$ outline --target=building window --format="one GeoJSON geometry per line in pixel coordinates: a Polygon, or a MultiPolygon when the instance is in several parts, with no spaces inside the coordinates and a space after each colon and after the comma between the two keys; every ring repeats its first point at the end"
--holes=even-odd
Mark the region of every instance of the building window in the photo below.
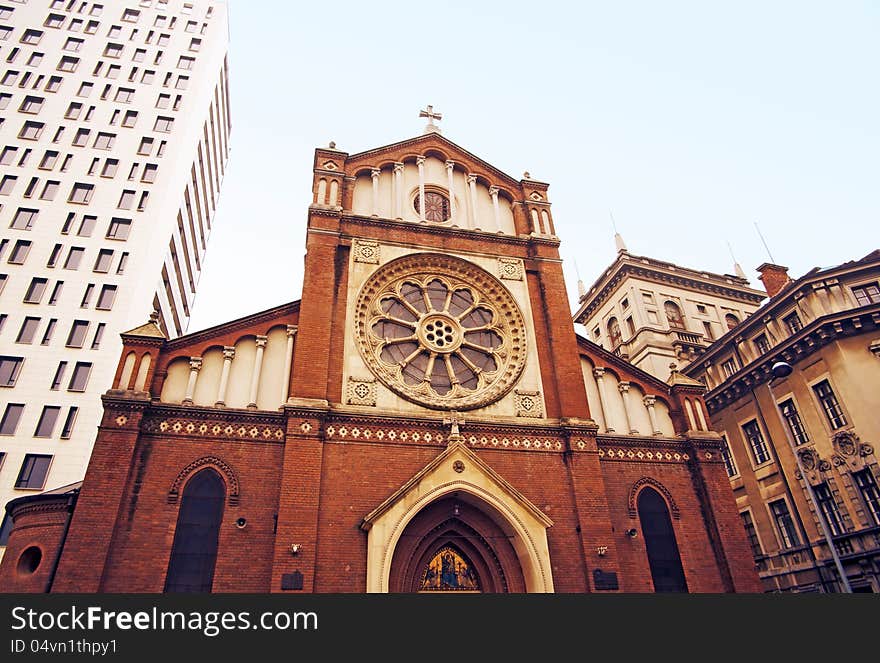
{"type": "MultiPolygon", "coordinates": [[[[154,129],[156,131],[169,133],[172,129],[174,120],[170,117],[158,116],[155,122],[154,129]]],[[[430,211],[430,207],[426,212],[426,214],[430,211]]],[[[427,193],[426,196],[427,199],[427,193]]]]}
{"type": "Polygon", "coordinates": [[[880,303],[880,287],[876,283],[872,283],[851,288],[854,295],[859,306],[865,306],[874,303],[880,303]]]}
{"type": "Polygon", "coordinates": [[[23,358],[19,357],[4,356],[0,356],[0,387],[14,387],[23,363],[23,358]]]}
{"type": "Polygon", "coordinates": [[[714,335],[711,322],[707,321],[703,321],[702,324],[703,325],[705,338],[710,341],[714,341],[714,335]]]}
{"type": "Polygon", "coordinates": [[[154,139],[149,137],[142,137],[138,150],[138,154],[143,155],[150,155],[153,149],[154,139]]]}
{"type": "Polygon", "coordinates": [[[71,391],[81,392],[86,390],[90,373],[92,366],[91,362],[77,362],[75,366],[68,386],[68,390],[71,391]]]}
{"type": "Polygon", "coordinates": [[[638,495],[638,512],[653,582],[655,592],[687,592],[688,590],[673,527],[666,502],[660,494],[651,488],[644,488],[638,495]]]}
{"type": "Polygon", "coordinates": [[[63,425],[60,437],[63,439],[68,439],[71,437],[73,428],[75,424],[78,412],[78,407],[72,405],[69,409],[63,425]]]}
{"type": "Polygon", "coordinates": [[[797,312],[793,312],[783,318],[783,322],[788,329],[791,335],[798,333],[802,328],[802,324],[797,312]]]}
{"type": "Polygon", "coordinates": [[[60,361],[57,367],[52,383],[50,387],[51,390],[58,390],[62,383],[64,375],[66,371],[67,363],[66,361],[60,361]]]}
{"type": "Polygon", "coordinates": [[[83,346],[90,322],[82,320],[75,320],[72,324],[66,343],[66,347],[80,348],[83,346]]]}
{"type": "Polygon", "coordinates": [[[78,269],[83,255],[84,255],[85,249],[81,247],[71,247],[64,265],[64,269],[74,270],[78,269]]]}
{"type": "Polygon", "coordinates": [[[137,10],[127,8],[125,9],[121,18],[122,21],[136,23],[139,18],[140,12],[137,10]]]}
{"type": "Polygon", "coordinates": [[[758,354],[761,355],[767,354],[770,350],[770,344],[768,341],[766,334],[762,333],[753,339],[753,343],[758,354]]]}
{"type": "Polygon", "coordinates": [[[19,107],[20,112],[31,114],[38,114],[42,107],[44,100],[42,97],[30,96],[26,96],[19,107]]]}
{"type": "Polygon", "coordinates": [[[112,43],[108,43],[105,48],[103,54],[108,57],[115,58],[119,58],[122,53],[124,48],[122,44],[112,43]]]}
{"type": "Polygon", "coordinates": [[[130,103],[133,97],[135,91],[131,89],[125,88],[118,88],[116,92],[114,100],[118,102],[126,103],[130,103]]]}
{"type": "Polygon", "coordinates": [[[32,242],[25,240],[17,240],[11,252],[8,261],[11,264],[24,264],[29,253],[32,242]]]}
{"type": "Polygon", "coordinates": [[[184,56],[180,56],[178,63],[177,68],[187,70],[191,70],[195,61],[194,57],[184,56]]]}
{"type": "Polygon", "coordinates": [[[105,163],[101,173],[101,177],[110,178],[114,177],[116,173],[118,168],[119,161],[120,160],[116,159],[109,158],[105,160],[105,163]]]}
{"type": "Polygon", "coordinates": [[[66,41],[63,47],[63,50],[74,52],[79,52],[85,40],[79,38],[69,37],[66,41]]]}
{"type": "Polygon", "coordinates": [[[79,228],[77,232],[77,236],[87,237],[91,236],[97,221],[97,217],[92,215],[84,215],[79,228]]]}
{"type": "Polygon", "coordinates": [[[756,465],[761,465],[771,460],[769,451],[756,420],[751,420],[742,426],[743,433],[750,446],[754,460],[756,465]]]}
{"type": "Polygon", "coordinates": [[[789,399],[779,404],[782,414],[787,423],[793,439],[796,445],[800,445],[809,441],[809,439],[793,400],[789,399]]]}
{"type": "Polygon", "coordinates": [[[100,273],[105,273],[109,272],[113,254],[113,250],[107,249],[101,249],[96,260],[93,271],[100,273]]]}
{"type": "Polygon", "coordinates": [[[118,203],[117,207],[121,209],[130,209],[133,207],[136,195],[136,192],[133,190],[123,190],[118,203]]]}
{"type": "Polygon", "coordinates": [[[81,308],[88,308],[94,289],[94,284],[89,283],[85,288],[83,297],[81,301],[81,308]]]}
{"type": "Polygon", "coordinates": [[[744,511],[740,513],[754,559],[758,559],[764,555],[750,511],[744,511]]]}
{"type": "Polygon", "coordinates": [[[827,481],[813,487],[814,492],[820,508],[831,533],[834,536],[844,533],[844,529],[838,506],[829,487],[827,481]]]}
{"type": "Polygon", "coordinates": [[[112,148],[116,138],[116,134],[101,132],[96,137],[93,147],[96,149],[101,149],[108,150],[112,148]]]}
{"type": "Polygon", "coordinates": [[[668,323],[670,328],[684,330],[685,326],[680,307],[675,303],[671,301],[665,301],[664,308],[668,323]]]}
{"type": "Polygon", "coordinates": [[[130,128],[135,126],[137,119],[138,115],[137,111],[126,111],[126,112],[123,118],[122,125],[124,127],[130,128]]]}
{"type": "Polygon", "coordinates": [[[737,372],[738,368],[735,358],[730,358],[722,362],[722,369],[726,378],[730,378],[737,372]]]}
{"type": "Polygon", "coordinates": [[[63,56],[59,62],[57,69],[61,71],[68,72],[75,72],[78,66],[79,58],[72,56],[63,56]]]}
{"type": "Polygon", "coordinates": [[[129,256],[129,252],[123,252],[120,257],[119,263],[118,264],[116,274],[123,274],[125,270],[128,260],[129,256]]]}
{"type": "Polygon", "coordinates": [[[67,202],[82,204],[88,204],[92,196],[94,189],[94,185],[82,183],[75,183],[72,188],[67,202]]]}
{"type": "Polygon", "coordinates": [[[31,29],[27,29],[23,34],[20,40],[22,44],[23,43],[27,44],[34,45],[38,44],[41,39],[43,32],[38,30],[31,29]]]}
{"type": "Polygon", "coordinates": [[[202,469],[185,484],[178,515],[164,589],[165,593],[202,593],[211,591],[217,554],[220,526],[222,520],[226,493],[224,482],[213,469],[202,469]]]}
{"type": "Polygon", "coordinates": [[[91,346],[91,349],[98,349],[100,346],[104,331],[106,327],[106,323],[99,323],[94,334],[91,346]]]}
{"type": "Polygon", "coordinates": [[[10,436],[14,435],[19,421],[24,409],[24,404],[8,403],[5,409],[3,416],[0,420],[0,435],[10,436]]]}
{"type": "Polygon", "coordinates": [[[64,22],[64,15],[50,13],[47,18],[43,25],[46,27],[55,28],[61,28],[64,22]]]}
{"type": "Polygon", "coordinates": [[[117,289],[117,286],[113,285],[103,285],[96,305],[96,309],[101,310],[111,310],[114,302],[117,289]]]}
{"type": "Polygon", "coordinates": [[[23,299],[23,303],[28,303],[39,304],[47,286],[48,280],[45,278],[33,277],[23,299]]]}
{"type": "Polygon", "coordinates": [[[44,487],[49,468],[53,457],[51,455],[27,454],[23,462],[22,466],[15,484],[15,489],[29,489],[40,490],[44,487]]]}
{"type": "Polygon", "coordinates": [[[149,164],[145,164],[141,179],[141,181],[147,183],[151,183],[155,182],[156,177],[158,169],[158,164],[151,164],[147,163],[149,164]]]}
{"type": "Polygon", "coordinates": [[[837,429],[846,425],[847,421],[835,394],[834,393],[828,380],[824,380],[813,386],[813,390],[817,398],[821,404],[826,417],[832,429],[837,429]]]}
{"type": "Polygon", "coordinates": [[[47,200],[52,201],[55,197],[61,182],[55,181],[50,180],[45,183],[43,190],[40,195],[40,200],[47,200]]]}
{"type": "Polygon", "coordinates": [[[874,476],[869,468],[853,473],[852,476],[863,500],[871,521],[875,525],[880,525],[880,491],[874,476]]]}
{"type": "Polygon", "coordinates": [[[730,449],[726,435],[721,435],[721,454],[724,465],[728,475],[728,477],[732,477],[738,474],[730,449]]]}
{"type": "Polygon", "coordinates": [[[725,315],[725,321],[728,330],[730,330],[737,326],[740,322],[737,316],[730,313],[725,315]]]}
{"type": "Polygon", "coordinates": [[[131,224],[131,220],[127,219],[115,218],[114,216],[109,225],[106,237],[109,239],[125,240],[129,235],[131,224]]]}
{"type": "Polygon", "coordinates": [[[35,335],[40,322],[40,318],[28,316],[24,318],[18,335],[15,342],[23,344],[31,344],[35,335]]]}
{"type": "Polygon", "coordinates": [[[48,438],[52,436],[61,408],[57,406],[47,406],[44,407],[34,433],[34,437],[48,438]]]}
{"type": "Polygon", "coordinates": [[[27,140],[38,140],[44,127],[43,123],[31,121],[25,121],[18,135],[19,138],[27,140]]]}
{"type": "Polygon", "coordinates": [[[49,298],[48,305],[56,305],[61,293],[63,287],[64,281],[57,281],[55,285],[49,298]]]}
{"type": "Polygon", "coordinates": [[[55,328],[57,324],[57,319],[51,318],[48,323],[41,342],[41,345],[45,346],[49,344],[55,328]]]}
{"type": "Polygon", "coordinates": [[[93,89],[94,85],[89,82],[82,82],[78,90],[77,96],[85,98],[89,97],[93,89]]]}
{"type": "Polygon", "coordinates": [[[768,503],[777,528],[783,548],[791,548],[801,544],[787,504],[783,499],[768,503]]]}
{"type": "Polygon", "coordinates": [[[78,128],[72,143],[73,146],[84,147],[87,143],[88,138],[90,134],[90,130],[85,128],[78,128]]]}

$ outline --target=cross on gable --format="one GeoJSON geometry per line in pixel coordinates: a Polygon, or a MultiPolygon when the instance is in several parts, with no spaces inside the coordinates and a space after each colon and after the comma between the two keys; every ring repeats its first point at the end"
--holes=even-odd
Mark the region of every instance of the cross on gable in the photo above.
{"type": "Polygon", "coordinates": [[[428,118],[428,123],[425,129],[425,133],[432,132],[439,132],[440,130],[438,126],[434,124],[434,120],[442,120],[442,114],[438,112],[433,112],[433,105],[427,105],[426,109],[420,111],[419,116],[428,118]]]}

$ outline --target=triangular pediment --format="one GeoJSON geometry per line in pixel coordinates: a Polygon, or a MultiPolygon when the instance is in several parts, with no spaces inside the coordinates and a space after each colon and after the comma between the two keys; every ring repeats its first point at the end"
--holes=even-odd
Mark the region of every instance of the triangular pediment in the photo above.
{"type": "MultiPolygon", "coordinates": [[[[514,190],[519,187],[520,181],[509,175],[496,167],[440,134],[436,132],[426,134],[354,154],[349,155],[346,167],[350,169],[373,164],[385,158],[401,159],[400,155],[425,154],[435,150],[446,159],[465,165],[471,170],[482,171],[487,175],[491,174],[499,182],[514,190]]],[[[533,184],[542,184],[537,182],[529,182],[533,184]]]]}
{"type": "Polygon", "coordinates": [[[553,521],[507,481],[496,472],[462,442],[454,442],[393,494],[363,519],[362,529],[369,530],[373,523],[394,508],[402,504],[409,506],[416,504],[431,494],[440,486],[456,482],[480,487],[481,491],[490,493],[500,500],[519,507],[518,511],[526,512],[545,528],[553,526],[553,521]]]}
{"type": "Polygon", "coordinates": [[[160,328],[155,320],[151,319],[150,321],[140,326],[128,331],[122,333],[123,337],[159,338],[160,339],[166,340],[167,338],[160,328]]]}

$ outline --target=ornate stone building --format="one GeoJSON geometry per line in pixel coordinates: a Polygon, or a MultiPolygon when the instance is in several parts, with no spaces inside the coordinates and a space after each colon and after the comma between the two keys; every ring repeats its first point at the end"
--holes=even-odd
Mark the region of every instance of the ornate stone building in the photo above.
{"type": "Polygon", "coordinates": [[[719,435],[707,427],[700,383],[677,372],[663,382],[574,333],[546,182],[513,178],[443,137],[430,121],[425,135],[352,155],[331,147],[315,150],[313,200],[309,208],[302,299],[170,341],[152,321],[122,336],[124,347],[84,483],[56,494],[20,500],[9,507],[15,523],[0,573],[0,584],[11,591],[100,592],[409,592],[413,591],[506,592],[759,592],[760,584],[724,468],[719,435]]]}
{"type": "Polygon", "coordinates": [[[708,385],[706,400],[712,428],[723,434],[725,463],[762,580],[767,591],[839,591],[843,589],[820,522],[821,513],[853,591],[880,592],[880,469],[876,453],[880,432],[878,388],[880,384],[880,250],[859,259],[826,269],[816,268],[792,282],[784,267],[767,264],[758,267],[770,298],[758,312],[724,335],[683,371],[708,385]],[[774,378],[771,369],[776,362],[786,362],[794,370],[785,378],[774,378]],[[811,486],[815,501],[811,498],[805,482],[811,486]]]}

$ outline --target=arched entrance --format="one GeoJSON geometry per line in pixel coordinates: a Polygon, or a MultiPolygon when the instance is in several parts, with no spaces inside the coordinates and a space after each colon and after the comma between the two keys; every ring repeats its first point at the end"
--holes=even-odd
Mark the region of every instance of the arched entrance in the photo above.
{"type": "Polygon", "coordinates": [[[389,592],[432,592],[482,593],[526,592],[526,587],[517,553],[509,540],[509,536],[481,506],[478,502],[468,495],[453,494],[428,505],[411,520],[400,537],[392,561],[389,582],[389,592]]]}
{"type": "Polygon", "coordinates": [[[667,505],[662,496],[654,488],[646,487],[638,495],[638,510],[652,577],[656,592],[688,592],[688,589],[674,532],[667,505]]]}

